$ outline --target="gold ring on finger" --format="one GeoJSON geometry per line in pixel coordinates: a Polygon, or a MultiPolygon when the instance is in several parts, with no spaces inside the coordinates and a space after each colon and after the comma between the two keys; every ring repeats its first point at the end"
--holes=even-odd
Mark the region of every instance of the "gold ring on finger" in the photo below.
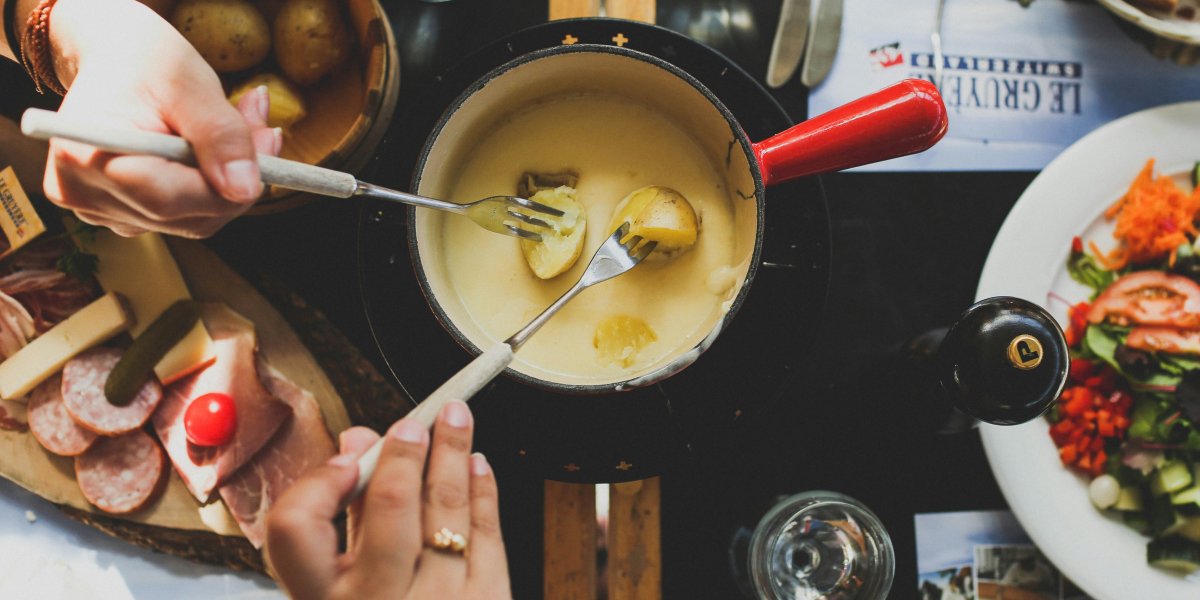
{"type": "Polygon", "coordinates": [[[466,537],[447,528],[442,528],[433,534],[432,541],[428,544],[431,548],[437,551],[456,554],[461,556],[466,554],[468,543],[466,537]]]}

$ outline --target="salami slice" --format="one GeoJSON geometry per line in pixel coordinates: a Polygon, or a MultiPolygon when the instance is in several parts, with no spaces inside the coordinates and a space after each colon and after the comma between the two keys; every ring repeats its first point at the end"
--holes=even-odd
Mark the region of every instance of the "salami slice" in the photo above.
{"type": "Polygon", "coordinates": [[[122,355],[122,350],[101,347],[93,349],[79,355],[67,362],[63,371],[62,396],[67,411],[79,424],[95,433],[110,436],[118,435],[140,428],[148,419],[162,399],[162,386],[152,378],[144,385],[132,401],[124,406],[115,406],[108,401],[104,393],[105,382],[122,355]]]}
{"type": "Polygon", "coordinates": [[[98,437],[95,433],[80,426],[68,413],[62,399],[62,379],[61,373],[44,382],[34,389],[28,404],[27,413],[30,429],[37,440],[47,451],[64,456],[76,456],[87,450],[98,437]]]}
{"type": "Polygon", "coordinates": [[[77,482],[85,498],[99,509],[112,514],[125,514],[136,510],[147,504],[159,488],[159,484],[164,472],[164,459],[162,449],[154,438],[141,429],[117,437],[101,438],[89,449],[74,460],[77,482]]]}

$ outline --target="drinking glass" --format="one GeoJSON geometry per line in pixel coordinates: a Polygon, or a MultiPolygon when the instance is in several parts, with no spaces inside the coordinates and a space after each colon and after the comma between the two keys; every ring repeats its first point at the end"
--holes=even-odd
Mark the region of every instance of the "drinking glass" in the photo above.
{"type": "Polygon", "coordinates": [[[752,530],[742,529],[736,533],[730,550],[731,566],[743,592],[762,599],[817,600],[873,600],[885,598],[890,590],[894,573],[894,554],[889,535],[877,517],[864,505],[851,497],[835,492],[819,490],[805,492],[783,498],[771,507],[752,530]]]}

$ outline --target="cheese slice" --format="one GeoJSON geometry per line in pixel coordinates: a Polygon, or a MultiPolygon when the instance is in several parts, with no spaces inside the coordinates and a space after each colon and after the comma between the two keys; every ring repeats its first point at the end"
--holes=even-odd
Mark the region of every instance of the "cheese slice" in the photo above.
{"type": "Polygon", "coordinates": [[[0,398],[11,400],[21,399],[40,383],[61,370],[66,362],[78,354],[107,340],[128,328],[132,319],[117,295],[109,293],[94,301],[38,337],[0,364],[0,398]]]}
{"type": "MultiPolygon", "coordinates": [[[[157,233],[145,233],[128,239],[103,229],[95,232],[94,237],[79,242],[86,250],[98,256],[97,279],[105,291],[118,293],[128,301],[135,321],[129,333],[135,338],[148,328],[175,301],[192,298],[182,275],[164,240],[157,233]]],[[[154,370],[162,384],[168,384],[212,362],[216,358],[212,340],[202,322],[197,325],[161,359],[154,370]]]]}

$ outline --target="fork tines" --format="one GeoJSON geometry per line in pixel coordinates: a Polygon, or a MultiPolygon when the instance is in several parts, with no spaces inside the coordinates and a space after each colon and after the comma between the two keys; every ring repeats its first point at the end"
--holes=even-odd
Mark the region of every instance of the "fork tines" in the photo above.
{"type": "Polygon", "coordinates": [[[637,262],[641,261],[649,255],[653,251],[658,242],[645,242],[641,236],[635,236],[621,244],[627,251],[632,259],[637,262]]]}
{"type": "Polygon", "coordinates": [[[506,212],[508,216],[515,219],[532,226],[536,227],[551,228],[551,226],[548,222],[520,212],[511,209],[506,212]]]}
{"type": "Polygon", "coordinates": [[[541,234],[509,224],[505,224],[504,227],[514,235],[522,238],[529,239],[536,242],[541,242],[542,238],[541,234]]]}
{"type": "Polygon", "coordinates": [[[564,211],[533,201],[528,199],[515,196],[509,196],[509,201],[521,207],[541,213],[547,214],[554,217],[560,217],[565,215],[564,211]]]}

